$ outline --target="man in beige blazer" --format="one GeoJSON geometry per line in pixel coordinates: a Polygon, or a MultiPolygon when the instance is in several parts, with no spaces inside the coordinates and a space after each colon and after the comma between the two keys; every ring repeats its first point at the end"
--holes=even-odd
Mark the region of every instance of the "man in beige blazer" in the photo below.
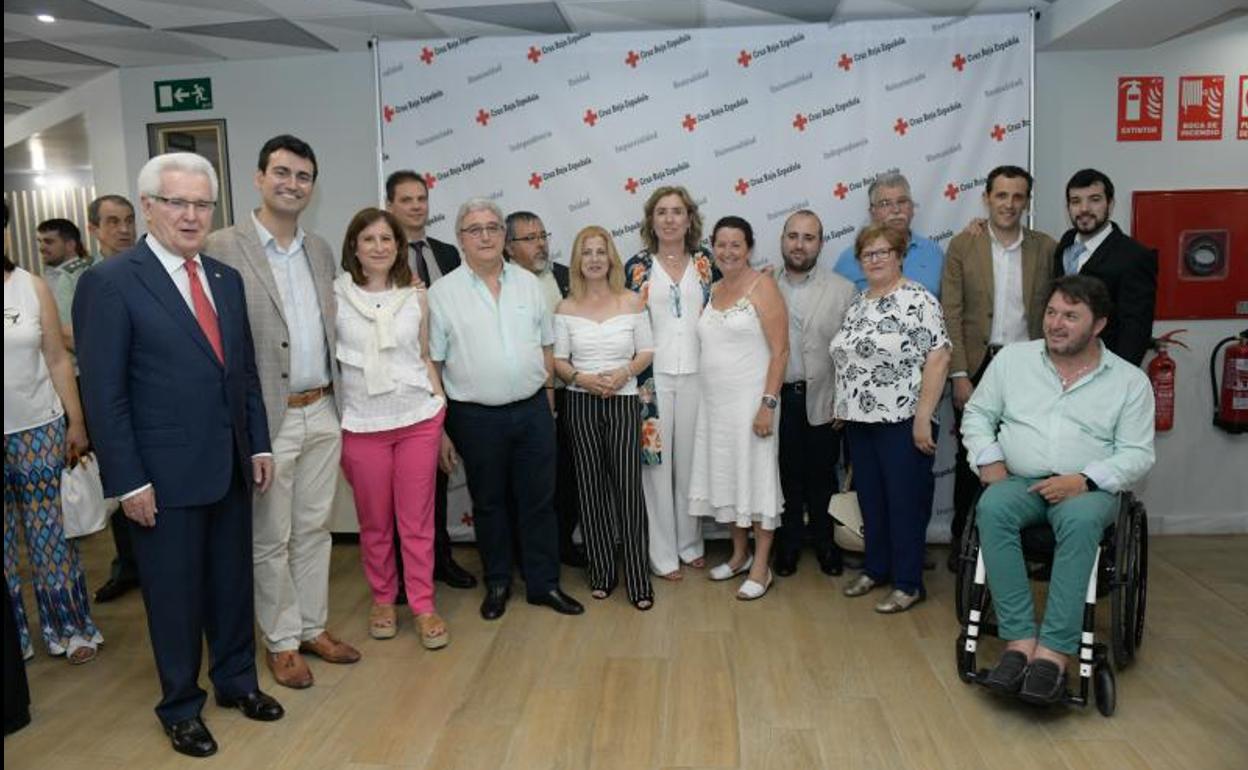
{"type": "Polygon", "coordinates": [[[829,345],[857,291],[850,281],[830,270],[816,268],[823,243],[823,229],[819,217],[805,208],[791,214],[784,224],[780,243],[784,266],[777,279],[788,310],[790,350],[781,396],[779,436],[779,466],[784,503],[781,524],[776,533],[775,573],[782,576],[794,575],[802,548],[809,540],[826,575],[839,575],[842,571],[841,555],[833,540],[827,506],[836,486],[835,467],[839,457],[840,431],[833,427],[834,377],[829,345]]]}
{"type": "MultiPolygon", "coordinates": [[[[941,299],[947,330],[953,346],[950,367],[955,413],[959,430],[962,410],[992,356],[1005,344],[1041,337],[1043,316],[1052,278],[1056,242],[1046,234],[1023,227],[1021,221],[1030,204],[1033,177],[1021,167],[1005,165],[993,169],[988,176],[983,199],[987,215],[985,226],[958,234],[949,244],[942,272],[941,299]]],[[[966,461],[964,446],[959,442],[955,475],[953,535],[955,548],[979,482],[966,461]]]]}
{"type": "Polygon", "coordinates": [[[296,137],[282,134],[264,143],[254,180],[261,197],[261,207],[244,215],[236,225],[210,234],[205,251],[241,272],[275,460],[275,478],[269,491],[256,497],[254,508],[253,549],[256,616],[267,648],[266,660],[278,684],[301,689],[312,685],[314,676],[300,652],[313,654],[330,663],[354,663],[360,652],[326,632],[331,537],[328,526],[337,481],[341,444],[339,413],[334,400],[335,304],[332,286],[335,273],[333,251],[323,238],[303,231],[297,220],[310,201],[318,172],[312,147],[296,137]]]}

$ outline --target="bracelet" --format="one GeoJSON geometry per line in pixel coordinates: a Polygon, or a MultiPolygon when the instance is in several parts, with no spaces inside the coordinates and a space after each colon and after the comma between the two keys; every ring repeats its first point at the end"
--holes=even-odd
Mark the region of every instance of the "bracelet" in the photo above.
{"type": "Polygon", "coordinates": [[[578,376],[579,376],[580,372],[576,370],[573,370],[569,383],[570,385],[574,385],[578,376]]]}

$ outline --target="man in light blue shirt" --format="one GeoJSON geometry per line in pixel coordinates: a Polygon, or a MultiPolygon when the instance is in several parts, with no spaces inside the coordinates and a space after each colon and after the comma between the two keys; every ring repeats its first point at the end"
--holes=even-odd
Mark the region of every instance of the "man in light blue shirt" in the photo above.
{"type": "MultiPolygon", "coordinates": [[[[868,188],[869,212],[872,223],[885,224],[909,233],[909,242],[903,261],[903,275],[921,284],[939,300],[944,256],[936,242],[912,232],[911,225],[915,209],[908,181],[904,175],[895,172],[879,175],[868,188]]],[[[856,258],[851,243],[839,256],[834,266],[835,272],[850,280],[860,291],[866,288],[866,279],[856,258]]]]}
{"type": "Polygon", "coordinates": [[[1101,280],[1079,274],[1058,278],[1045,308],[1042,339],[1008,345],[992,360],[966,408],[961,427],[970,462],[986,487],[976,508],[981,550],[1006,652],[986,680],[989,687],[1040,703],[1054,703],[1065,695],[1067,656],[1078,652],[1085,593],[1104,529],[1116,519],[1118,494],[1143,478],[1154,463],[1154,403],[1150,383],[1140,370],[1109,351],[1099,339],[1112,307],[1108,292],[1101,280]],[[1057,544],[1043,622],[1037,635],[1032,599],[1020,544],[1021,529],[1047,521],[1052,526],[1057,544]]]}
{"type": "Polygon", "coordinates": [[[581,614],[583,607],[560,589],[557,522],[553,506],[556,448],[553,415],[553,320],[538,281],[528,270],[503,260],[504,228],[502,213],[492,201],[472,198],[459,209],[455,224],[464,263],[434,283],[429,292],[430,320],[429,345],[431,358],[438,366],[449,401],[441,463],[448,473],[458,453],[463,459],[474,510],[474,527],[484,569],[487,592],[480,611],[485,620],[501,618],[509,598],[512,568],[508,489],[515,502],[528,601],[567,614],[581,614]]]}

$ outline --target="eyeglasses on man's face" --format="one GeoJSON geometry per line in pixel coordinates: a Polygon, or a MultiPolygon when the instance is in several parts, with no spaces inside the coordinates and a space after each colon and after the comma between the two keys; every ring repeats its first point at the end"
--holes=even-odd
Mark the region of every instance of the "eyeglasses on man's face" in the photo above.
{"type": "Polygon", "coordinates": [[[542,231],[542,232],[510,238],[512,242],[529,243],[533,243],[541,241],[548,242],[550,239],[551,234],[546,231],[542,231]]]}
{"type": "Polygon", "coordinates": [[[877,200],[871,204],[873,208],[884,211],[895,210],[902,210],[909,207],[914,203],[910,197],[902,197],[877,200]]]}
{"type": "Polygon", "coordinates": [[[488,235],[491,238],[499,236],[504,230],[504,226],[495,223],[484,225],[474,225],[460,229],[460,233],[466,236],[478,239],[488,235]]]}
{"type": "Polygon", "coordinates": [[[218,202],[209,200],[190,200],[179,198],[172,198],[156,195],[150,195],[148,197],[161,203],[173,210],[179,213],[183,213],[192,208],[196,214],[211,213],[215,208],[218,202]]]}

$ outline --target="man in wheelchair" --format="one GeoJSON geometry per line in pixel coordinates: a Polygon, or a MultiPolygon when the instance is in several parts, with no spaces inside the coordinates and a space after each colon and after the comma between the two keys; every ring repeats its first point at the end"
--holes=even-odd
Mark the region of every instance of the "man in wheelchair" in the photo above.
{"type": "Polygon", "coordinates": [[[1140,370],[1106,349],[1099,338],[1111,311],[1111,300],[1101,280],[1072,274],[1055,280],[1044,314],[1043,339],[1007,345],[991,363],[965,409],[962,431],[970,462],[985,486],[976,511],[982,557],[996,612],[1000,637],[1007,642],[1006,650],[983,682],[992,689],[1038,703],[1055,703],[1065,696],[1068,660],[1079,648],[1085,593],[1104,530],[1116,520],[1119,494],[1141,479],[1154,463],[1154,400],[1149,381],[1140,370]],[[1038,632],[1020,537],[1022,528],[1048,522],[1057,541],[1045,611],[1038,632]]]}

